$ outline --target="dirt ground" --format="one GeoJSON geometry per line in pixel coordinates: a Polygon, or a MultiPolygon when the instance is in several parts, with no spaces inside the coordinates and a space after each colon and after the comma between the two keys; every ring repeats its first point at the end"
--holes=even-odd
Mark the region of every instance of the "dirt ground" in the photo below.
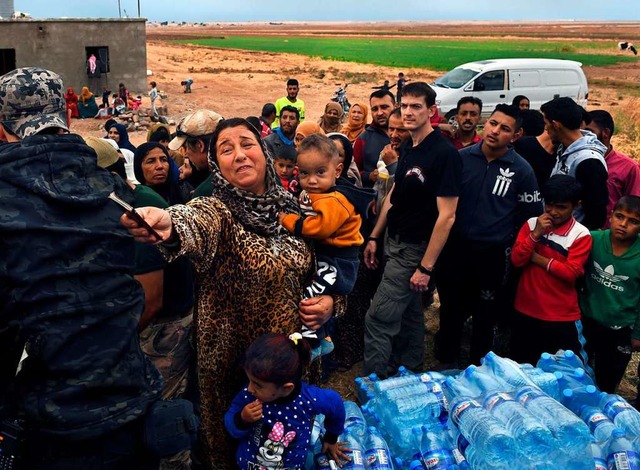
{"type": "MultiPolygon", "coordinates": [[[[299,97],[305,101],[308,119],[316,121],[323,112],[325,105],[339,86],[349,83],[348,96],[351,103],[367,102],[373,86],[381,85],[386,78],[392,82],[400,70],[414,81],[432,81],[441,74],[427,69],[402,69],[365,64],[324,60],[299,55],[222,49],[169,43],[167,39],[217,36],[233,34],[285,34],[396,35],[423,36],[427,34],[443,35],[449,30],[449,37],[458,37],[463,34],[486,37],[498,28],[501,37],[525,37],[529,38],[552,37],[568,38],[578,36],[590,40],[604,40],[612,42],[611,54],[626,54],[616,50],[614,37],[633,38],[640,30],[637,23],[610,24],[606,23],[559,23],[553,27],[540,23],[521,24],[459,23],[434,24],[428,23],[316,23],[312,25],[295,23],[278,24],[253,23],[249,24],[224,24],[205,27],[199,26],[148,26],[147,67],[154,74],[148,78],[157,82],[159,90],[168,95],[163,103],[168,109],[168,117],[176,122],[183,116],[199,108],[212,109],[227,117],[258,115],[264,103],[273,102],[285,94],[285,82],[290,77],[296,77],[301,85],[299,97]],[[192,94],[184,94],[180,82],[188,77],[193,78],[192,94]]],[[[626,91],[640,83],[640,66],[626,64],[622,66],[584,68],[590,84],[589,109],[603,108],[611,111],[637,107],[637,98],[626,91]]],[[[101,121],[90,120],[74,121],[74,131],[83,135],[102,136],[101,121]]],[[[145,140],[147,132],[139,131],[131,134],[132,143],[139,144],[145,140]]],[[[632,139],[628,143],[623,135],[618,147],[625,150],[637,143],[632,139]]],[[[129,90],[143,96],[143,106],[150,106],[145,90],[129,90]]]]}
{"type": "MultiPolygon", "coordinates": [[[[299,97],[306,102],[307,119],[315,121],[320,117],[327,102],[339,86],[349,83],[348,96],[351,103],[362,102],[366,103],[374,85],[381,85],[386,78],[393,82],[400,70],[414,81],[433,81],[440,73],[424,69],[407,69],[325,60],[298,55],[221,49],[168,43],[166,39],[219,36],[235,34],[336,35],[436,36],[495,37],[494,31],[500,31],[500,37],[553,38],[573,39],[577,45],[584,41],[599,40],[612,42],[611,54],[625,54],[616,50],[615,45],[619,39],[640,41],[640,23],[560,23],[551,25],[542,23],[449,23],[445,24],[417,23],[333,24],[329,23],[301,24],[226,24],[203,26],[148,27],[147,68],[154,73],[148,79],[157,81],[159,90],[168,96],[162,102],[168,109],[168,118],[177,123],[182,116],[201,108],[214,110],[227,117],[258,115],[264,103],[273,102],[285,94],[285,82],[290,77],[296,77],[301,83],[299,97]],[[188,77],[193,78],[192,94],[184,94],[180,82],[188,77]]],[[[589,109],[608,109],[617,119],[621,116],[632,120],[627,132],[614,136],[614,144],[619,150],[638,156],[640,127],[640,101],[637,95],[637,88],[640,81],[640,67],[636,64],[609,67],[586,67],[585,72],[590,83],[589,109]],[[636,90],[635,96],[629,90],[636,90]]],[[[328,385],[341,392],[345,399],[353,399],[353,379],[360,370],[357,364],[350,372],[334,374],[328,385]]],[[[73,120],[72,130],[82,135],[104,136],[103,120],[73,120]]],[[[425,339],[428,353],[427,365],[432,364],[432,338],[439,322],[435,306],[426,311],[425,319],[429,332],[425,339]]],[[[633,359],[620,392],[629,399],[635,396],[637,357],[633,359]]],[[[130,131],[131,141],[137,145],[146,140],[146,130],[130,131]]],[[[143,107],[151,106],[145,90],[129,90],[143,96],[143,107]]]]}

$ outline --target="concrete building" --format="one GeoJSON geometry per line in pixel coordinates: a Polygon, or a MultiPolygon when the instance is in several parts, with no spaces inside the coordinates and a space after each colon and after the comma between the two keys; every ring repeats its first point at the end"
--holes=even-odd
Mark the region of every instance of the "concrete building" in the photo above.
{"type": "Polygon", "coordinates": [[[14,5],[14,1],[12,0],[0,0],[0,18],[4,18],[9,19],[14,15],[15,10],[14,5]]]}
{"type": "Polygon", "coordinates": [[[72,86],[78,93],[82,86],[88,86],[99,97],[105,84],[115,93],[120,82],[124,83],[132,94],[142,94],[147,92],[146,61],[146,19],[142,18],[126,19],[55,19],[33,20],[0,20],[0,75],[19,67],[30,66],[39,66],[59,73],[63,78],[65,86],[72,86]],[[98,69],[94,75],[89,74],[88,60],[92,53],[98,60],[98,69]]]}

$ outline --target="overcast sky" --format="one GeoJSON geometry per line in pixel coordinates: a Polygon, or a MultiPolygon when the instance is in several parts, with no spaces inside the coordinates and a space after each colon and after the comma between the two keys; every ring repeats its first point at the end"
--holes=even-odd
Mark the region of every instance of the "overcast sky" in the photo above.
{"type": "MultiPolygon", "coordinates": [[[[210,22],[251,21],[387,21],[404,20],[426,21],[433,20],[509,20],[520,21],[559,20],[590,20],[595,21],[636,20],[640,18],[637,0],[443,0],[436,2],[429,0],[405,0],[401,2],[386,0],[238,0],[231,1],[212,0],[120,0],[122,16],[138,17],[138,2],[141,9],[141,15],[152,21],[187,21],[210,22]]],[[[119,17],[118,0],[14,0],[15,10],[29,13],[35,18],[81,17],[106,18],[115,18],[119,17]]]]}

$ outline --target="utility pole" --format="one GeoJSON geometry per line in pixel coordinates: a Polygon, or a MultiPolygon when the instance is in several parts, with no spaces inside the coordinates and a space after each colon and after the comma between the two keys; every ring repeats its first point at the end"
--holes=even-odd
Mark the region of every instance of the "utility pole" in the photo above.
{"type": "Polygon", "coordinates": [[[141,17],[141,13],[140,0],[138,0],[137,4],[138,8],[138,15],[139,19],[141,17]]]}
{"type": "Polygon", "coordinates": [[[118,0],[119,17],[120,18],[122,18],[121,5],[121,0],[118,0]]]}

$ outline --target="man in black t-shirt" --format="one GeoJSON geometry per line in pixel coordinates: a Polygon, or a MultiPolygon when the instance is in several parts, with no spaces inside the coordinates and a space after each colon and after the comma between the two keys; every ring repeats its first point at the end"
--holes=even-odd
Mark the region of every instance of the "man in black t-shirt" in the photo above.
{"type": "Polygon", "coordinates": [[[366,267],[373,269],[379,264],[374,252],[386,225],[388,234],[385,246],[385,267],[383,277],[365,319],[364,374],[375,372],[380,377],[387,377],[390,368],[401,365],[417,371],[422,367],[424,352],[424,317],[420,294],[427,290],[436,261],[446,241],[454,220],[461,180],[461,159],[453,145],[430,125],[430,118],[435,112],[435,93],[426,83],[418,82],[405,86],[401,107],[404,126],[411,133],[411,140],[400,146],[400,157],[392,189],[384,202],[377,222],[367,242],[364,255],[366,267]]]}

